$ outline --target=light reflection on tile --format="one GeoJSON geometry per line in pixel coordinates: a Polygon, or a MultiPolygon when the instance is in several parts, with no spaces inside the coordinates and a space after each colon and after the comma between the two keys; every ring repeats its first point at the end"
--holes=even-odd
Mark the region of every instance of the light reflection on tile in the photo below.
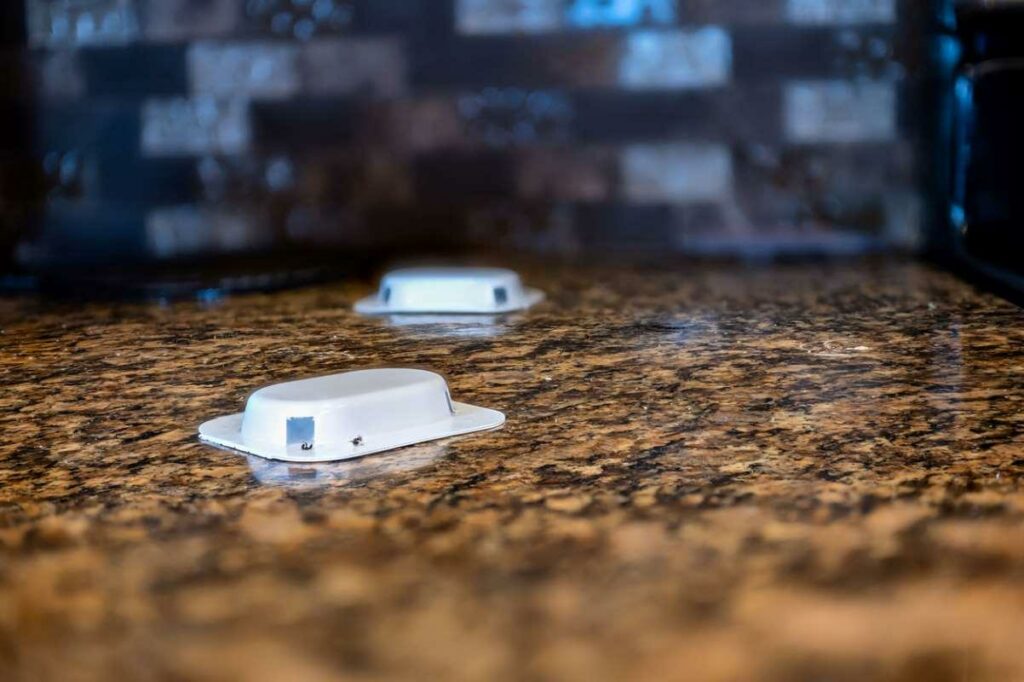
{"type": "MultiPolygon", "coordinates": [[[[134,41],[139,37],[139,24],[135,4],[130,0],[97,0],[86,3],[74,0],[28,0],[27,17],[30,46],[37,47],[78,46],[97,45],[119,45],[134,41]]],[[[7,2],[22,0],[3,0],[7,2]]]]}
{"type": "Polygon", "coordinates": [[[711,26],[691,31],[666,31],[644,30],[629,34],[619,68],[619,83],[627,89],[679,89],[718,86],[726,84],[730,80],[732,61],[731,39],[729,33],[720,27],[711,26]]]}
{"type": "Polygon", "coordinates": [[[577,28],[626,27],[640,25],[645,23],[667,25],[675,23],[677,16],[677,0],[576,0],[569,6],[566,17],[568,25],[577,28]]]}
{"type": "Polygon", "coordinates": [[[476,139],[491,147],[504,147],[540,142],[568,141],[574,112],[571,103],[565,94],[555,91],[532,91],[521,88],[495,88],[491,87],[476,93],[462,95],[458,100],[457,107],[467,132],[476,139]]]}
{"type": "Polygon", "coordinates": [[[318,36],[347,30],[353,22],[355,11],[353,0],[247,0],[245,4],[246,16],[251,24],[281,38],[289,38],[304,42],[318,36]]]}

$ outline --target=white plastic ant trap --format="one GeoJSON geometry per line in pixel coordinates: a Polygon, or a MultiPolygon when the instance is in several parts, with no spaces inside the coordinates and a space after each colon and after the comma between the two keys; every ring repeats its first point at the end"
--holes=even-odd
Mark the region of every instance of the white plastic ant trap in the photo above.
{"type": "Polygon", "coordinates": [[[525,309],[543,300],[544,294],[538,290],[524,287],[518,274],[510,270],[495,268],[446,267],[442,268],[411,268],[391,271],[382,278],[378,292],[357,302],[354,308],[357,312],[365,314],[409,313],[502,313],[525,309]]]}
{"type": "Polygon", "coordinates": [[[198,431],[203,441],[270,459],[297,462],[319,462],[349,459],[418,443],[500,427],[506,419],[502,412],[452,401],[445,380],[436,373],[415,369],[369,369],[277,384],[257,390],[248,399],[244,413],[217,418],[202,424],[198,431]]]}

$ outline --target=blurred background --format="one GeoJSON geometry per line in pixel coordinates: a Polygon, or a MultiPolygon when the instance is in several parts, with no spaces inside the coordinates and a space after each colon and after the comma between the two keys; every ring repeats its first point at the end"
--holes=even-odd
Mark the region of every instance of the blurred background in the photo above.
{"type": "Polygon", "coordinates": [[[934,32],[942,13],[929,2],[884,0],[6,0],[3,11],[2,81],[4,148],[0,168],[3,258],[7,272],[35,274],[128,265],[208,262],[249,255],[270,256],[273,263],[357,262],[396,254],[498,251],[574,258],[652,256],[773,257],[921,251],[928,243],[937,110],[929,98],[936,86],[934,32]]]}

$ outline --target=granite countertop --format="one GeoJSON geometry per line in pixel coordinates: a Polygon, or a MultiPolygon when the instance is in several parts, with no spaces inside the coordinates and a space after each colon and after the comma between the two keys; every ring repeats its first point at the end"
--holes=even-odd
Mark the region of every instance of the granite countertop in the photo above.
{"type": "Polygon", "coordinates": [[[19,299],[0,304],[0,680],[302,680],[351,679],[1024,680],[1024,312],[923,265],[889,261],[842,265],[661,270],[522,268],[528,282],[549,291],[549,300],[529,313],[471,323],[418,324],[356,317],[348,307],[369,285],[351,284],[237,298],[214,304],[65,306],[19,299]],[[505,428],[337,464],[309,466],[271,463],[204,446],[195,437],[200,421],[240,410],[249,392],[269,382],[381,365],[431,367],[448,376],[454,399],[504,410],[505,428]]]}

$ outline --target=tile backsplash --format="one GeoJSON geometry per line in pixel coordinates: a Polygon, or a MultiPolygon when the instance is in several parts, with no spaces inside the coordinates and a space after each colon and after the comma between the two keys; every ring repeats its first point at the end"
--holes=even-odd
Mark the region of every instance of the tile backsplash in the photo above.
{"type": "Polygon", "coordinates": [[[110,252],[167,258],[294,246],[322,248],[481,247],[564,254],[604,251],[704,254],[852,253],[877,249],[912,250],[919,244],[922,200],[917,189],[916,52],[923,12],[908,0],[25,0],[26,48],[21,55],[34,90],[34,150],[45,192],[46,220],[18,246],[18,258],[29,265],[110,252]]]}

